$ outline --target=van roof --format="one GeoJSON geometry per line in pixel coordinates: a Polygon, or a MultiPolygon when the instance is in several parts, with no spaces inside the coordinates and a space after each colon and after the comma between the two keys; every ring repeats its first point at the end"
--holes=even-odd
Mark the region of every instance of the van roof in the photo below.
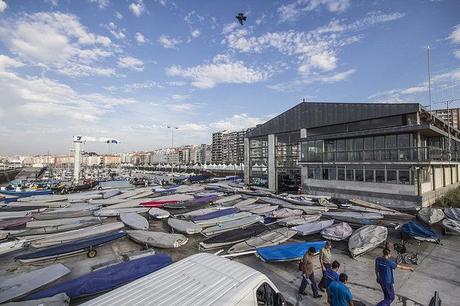
{"type": "Polygon", "coordinates": [[[196,254],[134,281],[83,304],[84,306],[95,305],[199,305],[230,305],[235,304],[263,280],[267,280],[265,275],[243,264],[218,256],[206,253],[196,254]]]}

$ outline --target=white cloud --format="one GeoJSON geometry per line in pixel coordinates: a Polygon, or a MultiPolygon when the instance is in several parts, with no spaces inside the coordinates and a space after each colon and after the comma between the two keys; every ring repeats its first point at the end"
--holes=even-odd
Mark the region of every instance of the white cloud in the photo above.
{"type": "Polygon", "coordinates": [[[227,118],[211,123],[210,126],[211,128],[219,130],[224,130],[235,131],[247,128],[254,127],[258,124],[260,124],[266,121],[266,118],[252,117],[245,113],[240,114],[236,114],[229,118],[227,118]]]}
{"type": "Polygon", "coordinates": [[[48,68],[63,74],[74,76],[99,75],[107,76],[115,73],[112,68],[99,67],[98,63],[113,55],[111,48],[111,41],[108,37],[91,33],[81,24],[76,16],[62,13],[37,13],[30,15],[26,14],[14,21],[0,23],[0,38],[11,52],[19,56],[21,60],[29,64],[48,68]]]}
{"type": "Polygon", "coordinates": [[[146,42],[146,39],[142,33],[138,32],[135,35],[135,40],[136,40],[138,44],[142,44],[146,42]]]}
{"type": "Polygon", "coordinates": [[[454,53],[455,57],[459,58],[460,60],[460,50],[455,50],[454,53]]]}
{"type": "Polygon", "coordinates": [[[142,0],[138,0],[137,3],[132,2],[129,6],[129,10],[136,16],[139,17],[145,10],[145,6],[142,0]]]}
{"type": "Polygon", "coordinates": [[[108,23],[110,24],[104,25],[103,25],[116,39],[121,40],[122,40],[126,38],[126,31],[125,29],[121,29],[116,25],[112,22],[108,23]]]}
{"type": "Polygon", "coordinates": [[[161,35],[158,41],[163,48],[176,48],[176,46],[182,42],[181,40],[170,37],[166,35],[161,35]]]}
{"type": "Polygon", "coordinates": [[[108,86],[103,88],[111,92],[117,92],[132,93],[139,90],[145,90],[155,88],[161,88],[165,87],[160,83],[155,81],[143,81],[145,82],[140,82],[125,84],[121,86],[108,86]]]}
{"type": "Polygon", "coordinates": [[[339,13],[343,12],[349,8],[351,4],[351,0],[297,0],[289,4],[283,5],[278,8],[278,12],[280,16],[280,21],[283,22],[288,21],[292,21],[298,19],[301,15],[320,8],[324,7],[330,12],[335,13],[339,13]]]}
{"type": "Polygon", "coordinates": [[[456,44],[460,43],[460,24],[456,26],[455,26],[453,31],[449,36],[448,38],[450,39],[452,43],[456,43],[456,44]]]}
{"type": "Polygon", "coordinates": [[[168,108],[173,111],[180,112],[189,112],[197,108],[197,106],[196,104],[188,103],[183,103],[181,104],[171,104],[167,105],[168,108]]]}
{"type": "Polygon", "coordinates": [[[115,17],[120,20],[123,19],[123,16],[120,12],[116,11],[115,13],[115,17]]]}
{"type": "Polygon", "coordinates": [[[99,8],[102,9],[103,9],[109,5],[110,1],[108,0],[89,0],[90,2],[95,3],[96,3],[99,8]]]}
{"type": "Polygon", "coordinates": [[[197,13],[195,12],[197,11],[193,10],[186,14],[185,18],[184,16],[184,21],[190,26],[196,23],[200,23],[204,21],[205,19],[205,18],[197,13]]]}
{"type": "Polygon", "coordinates": [[[189,95],[177,94],[173,94],[171,97],[173,100],[180,101],[187,99],[191,96],[189,95]]]}
{"type": "Polygon", "coordinates": [[[350,76],[357,71],[354,69],[350,69],[345,71],[336,73],[320,74],[315,73],[307,77],[308,78],[297,79],[293,81],[282,83],[268,85],[267,87],[273,90],[281,92],[288,91],[292,90],[296,88],[303,88],[307,85],[315,83],[321,83],[330,84],[346,80],[350,76]]]}
{"type": "Polygon", "coordinates": [[[255,68],[245,66],[242,61],[236,61],[224,55],[218,55],[213,58],[211,63],[204,64],[188,68],[183,68],[180,66],[172,66],[166,69],[167,76],[176,76],[190,79],[192,86],[203,89],[208,88],[212,88],[219,84],[240,84],[244,83],[248,84],[258,82],[265,80],[269,77],[269,73],[255,68]]]}
{"type": "Polygon", "coordinates": [[[201,32],[197,29],[196,29],[191,32],[191,36],[194,38],[198,38],[200,36],[201,32]]]}
{"type": "Polygon", "coordinates": [[[122,68],[124,68],[136,71],[143,71],[144,67],[144,64],[142,60],[130,56],[126,56],[118,59],[117,65],[122,68]]]}
{"type": "Polygon", "coordinates": [[[360,34],[353,33],[377,24],[392,21],[403,17],[404,15],[399,13],[385,14],[378,12],[374,12],[357,21],[349,24],[344,24],[337,20],[333,20],[326,25],[307,32],[299,32],[294,30],[275,32],[270,32],[257,36],[251,36],[251,28],[244,28],[238,27],[236,23],[228,24],[224,26],[223,31],[225,37],[223,41],[232,49],[245,53],[260,53],[269,48],[273,48],[285,55],[292,56],[298,65],[298,72],[303,77],[310,77],[313,73],[334,71],[339,65],[339,53],[342,48],[350,44],[358,42],[361,38],[360,34]]]}
{"type": "Polygon", "coordinates": [[[8,7],[5,1],[4,0],[0,0],[0,13],[6,10],[7,6],[8,7]]]}

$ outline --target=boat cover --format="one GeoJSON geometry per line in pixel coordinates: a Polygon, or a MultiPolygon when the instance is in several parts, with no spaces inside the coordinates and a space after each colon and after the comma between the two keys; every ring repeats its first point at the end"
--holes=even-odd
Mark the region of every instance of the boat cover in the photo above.
{"type": "Polygon", "coordinates": [[[145,231],[135,230],[127,231],[129,237],[134,241],[143,245],[149,245],[154,247],[163,248],[176,248],[186,244],[188,242],[188,238],[181,234],[175,234],[160,232],[145,231]]]}
{"type": "Polygon", "coordinates": [[[171,215],[170,214],[168,211],[158,208],[151,208],[148,212],[150,216],[157,219],[162,219],[167,218],[171,215]]]}
{"type": "Polygon", "coordinates": [[[124,262],[94,271],[77,278],[69,280],[27,296],[23,300],[37,299],[52,296],[59,293],[66,293],[72,299],[104,292],[112,290],[122,285],[130,282],[158,270],[171,264],[173,260],[167,255],[160,254],[145,257],[124,262]]]}
{"type": "Polygon", "coordinates": [[[177,231],[181,233],[192,234],[200,233],[202,231],[202,227],[201,226],[190,221],[182,220],[173,218],[169,218],[167,224],[172,228],[177,231]]]}
{"type": "Polygon", "coordinates": [[[133,229],[140,230],[146,230],[149,228],[149,224],[148,220],[144,217],[136,213],[122,213],[124,214],[120,214],[120,219],[124,224],[133,229]]]}
{"type": "Polygon", "coordinates": [[[209,195],[205,196],[201,196],[197,197],[191,201],[192,205],[195,205],[206,204],[216,200],[219,197],[216,195],[209,195]]]}
{"type": "Polygon", "coordinates": [[[252,225],[245,228],[232,230],[212,237],[205,240],[200,244],[201,247],[206,248],[212,248],[214,247],[237,243],[258,235],[267,230],[267,228],[264,224],[259,223],[252,225]]]}
{"type": "Polygon", "coordinates": [[[56,256],[88,249],[92,247],[98,246],[107,243],[125,236],[127,234],[123,231],[118,231],[118,232],[106,234],[84,239],[72,242],[61,244],[57,246],[50,247],[43,250],[30,253],[18,256],[14,259],[23,260],[40,259],[40,258],[56,256]]]}
{"type": "Polygon", "coordinates": [[[21,226],[32,220],[32,218],[30,217],[22,217],[18,218],[4,220],[0,220],[0,229],[7,229],[21,226]]]}
{"type": "Polygon", "coordinates": [[[66,306],[70,304],[70,298],[64,293],[59,293],[61,294],[54,295],[54,296],[41,299],[37,299],[25,301],[15,302],[11,302],[4,304],[1,305],[4,306],[66,306]]]}
{"type": "Polygon", "coordinates": [[[322,213],[323,218],[324,217],[331,218],[340,220],[343,218],[366,219],[369,220],[383,219],[384,217],[381,213],[367,212],[366,212],[344,211],[346,212],[341,211],[343,212],[326,212],[322,213]]]}
{"type": "Polygon", "coordinates": [[[203,230],[202,233],[206,236],[216,235],[221,233],[240,228],[244,228],[255,223],[259,222],[263,222],[263,217],[254,215],[247,217],[217,224],[216,226],[209,227],[203,230]]]}
{"type": "Polygon", "coordinates": [[[404,224],[401,229],[402,233],[403,233],[417,240],[426,241],[436,242],[440,240],[440,238],[438,234],[431,229],[421,224],[414,221],[410,221],[410,222],[404,224]]]}
{"type": "Polygon", "coordinates": [[[301,259],[310,247],[314,247],[317,253],[326,245],[326,241],[318,241],[316,242],[302,242],[290,243],[272,246],[265,247],[261,247],[256,249],[256,255],[260,258],[265,262],[290,261],[297,260],[301,259]]]}
{"type": "Polygon", "coordinates": [[[298,234],[303,235],[308,235],[317,233],[326,228],[330,226],[334,223],[334,220],[324,220],[326,221],[322,221],[307,223],[300,225],[292,227],[291,229],[297,232],[298,234]]]}
{"type": "Polygon", "coordinates": [[[460,221],[460,208],[446,208],[445,207],[444,212],[447,218],[458,221],[460,221]]]}
{"type": "Polygon", "coordinates": [[[291,230],[288,228],[281,228],[273,230],[264,232],[254,237],[248,239],[242,242],[236,244],[229,249],[227,253],[232,253],[243,252],[256,249],[256,248],[260,247],[276,245],[284,242],[293,237],[296,233],[296,231],[291,230]]]}
{"type": "Polygon", "coordinates": [[[284,218],[278,220],[278,223],[283,226],[294,226],[303,224],[316,221],[322,216],[319,214],[315,214],[317,215],[307,215],[295,216],[284,218]]]}
{"type": "Polygon", "coordinates": [[[345,222],[342,222],[324,229],[321,232],[322,237],[325,239],[337,241],[343,240],[347,238],[351,235],[353,230],[352,229],[349,224],[345,222]]]}
{"type": "Polygon", "coordinates": [[[270,217],[275,218],[285,218],[294,216],[298,216],[303,214],[303,211],[301,210],[292,209],[286,208],[282,208],[271,212],[269,215],[270,217]]]}
{"type": "Polygon", "coordinates": [[[67,267],[60,263],[51,265],[44,268],[34,270],[30,272],[19,274],[9,278],[2,278],[0,281],[0,303],[1,303],[18,299],[57,280],[71,272],[67,267]]]}
{"type": "Polygon", "coordinates": [[[358,256],[368,251],[373,249],[382,243],[386,241],[388,233],[388,229],[383,226],[371,225],[367,225],[360,228],[353,233],[349,239],[348,244],[348,248],[352,257],[358,256]]]}
{"type": "Polygon", "coordinates": [[[431,225],[440,222],[445,216],[443,210],[438,208],[421,208],[417,214],[417,217],[421,220],[429,225],[431,225]]]}
{"type": "Polygon", "coordinates": [[[206,220],[194,221],[197,225],[198,224],[203,227],[207,227],[224,224],[227,222],[235,221],[236,220],[246,218],[251,216],[253,215],[249,212],[240,212],[232,214],[231,214],[218,217],[211,219],[206,220]]]}
{"type": "Polygon", "coordinates": [[[243,200],[239,202],[232,206],[234,207],[239,208],[244,206],[253,204],[257,202],[258,200],[258,198],[250,198],[243,200]]]}
{"type": "Polygon", "coordinates": [[[454,220],[447,218],[446,218],[442,221],[442,225],[447,229],[451,231],[453,231],[457,233],[460,233],[460,221],[454,220]]]}
{"type": "Polygon", "coordinates": [[[239,212],[240,211],[236,208],[226,208],[228,209],[224,209],[211,212],[198,216],[193,217],[192,220],[194,221],[207,220],[216,218],[228,215],[234,214],[239,212]]]}

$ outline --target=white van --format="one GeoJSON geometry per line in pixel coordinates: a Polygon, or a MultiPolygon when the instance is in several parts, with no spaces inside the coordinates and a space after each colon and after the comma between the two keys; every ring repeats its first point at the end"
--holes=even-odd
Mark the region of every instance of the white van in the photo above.
{"type": "Polygon", "coordinates": [[[287,305],[286,301],[274,284],[263,274],[245,265],[231,260],[207,253],[201,253],[189,257],[100,296],[83,304],[87,306],[120,305],[163,305],[167,306],[174,305],[217,305],[221,306],[232,305],[265,305],[276,306],[287,305]]]}

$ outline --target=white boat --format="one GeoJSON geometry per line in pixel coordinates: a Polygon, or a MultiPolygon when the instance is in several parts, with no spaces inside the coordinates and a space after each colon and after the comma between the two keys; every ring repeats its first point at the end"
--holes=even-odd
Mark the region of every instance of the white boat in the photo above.
{"type": "Polygon", "coordinates": [[[444,212],[446,216],[446,217],[452,220],[460,221],[460,208],[446,208],[445,207],[444,212]]]}
{"type": "Polygon", "coordinates": [[[43,268],[34,270],[30,272],[20,274],[7,278],[2,278],[0,281],[0,303],[16,300],[27,295],[32,292],[42,288],[47,285],[63,277],[71,272],[67,267],[61,264],[54,264],[43,268]]]}
{"type": "Polygon", "coordinates": [[[149,224],[148,220],[144,217],[136,213],[122,213],[124,214],[120,214],[120,220],[127,226],[133,229],[138,230],[148,230],[149,226],[149,224]]]}
{"type": "Polygon", "coordinates": [[[52,210],[48,210],[42,213],[35,215],[34,218],[36,220],[46,220],[64,218],[74,218],[92,216],[94,212],[92,211],[98,208],[94,206],[93,210],[90,209],[81,209],[77,204],[76,208],[71,207],[60,209],[52,210]]]}
{"type": "Polygon", "coordinates": [[[346,239],[351,235],[353,231],[349,224],[345,222],[342,222],[337,224],[326,228],[321,231],[321,235],[324,239],[336,241],[340,241],[346,239]]]}
{"type": "Polygon", "coordinates": [[[247,217],[253,215],[249,212],[238,212],[240,213],[236,213],[218,217],[216,218],[211,219],[194,221],[194,223],[198,224],[203,227],[207,227],[212,226],[226,222],[227,222],[247,217]]]}
{"type": "Polygon", "coordinates": [[[190,221],[182,220],[173,218],[169,218],[168,221],[168,225],[176,231],[181,233],[192,234],[200,233],[202,231],[202,227],[200,225],[190,221]]]}
{"type": "Polygon", "coordinates": [[[130,238],[136,242],[141,244],[159,248],[177,248],[184,245],[188,242],[188,238],[181,234],[175,234],[160,232],[145,231],[135,230],[128,230],[127,233],[130,238]]]}
{"type": "Polygon", "coordinates": [[[299,216],[303,214],[303,210],[284,208],[282,208],[271,212],[268,216],[274,218],[280,219],[281,218],[286,218],[295,216],[299,216]]]}
{"type": "Polygon", "coordinates": [[[13,240],[15,241],[11,241],[0,243],[0,255],[1,255],[13,252],[21,249],[25,247],[27,241],[25,240],[13,240]]]}
{"type": "Polygon", "coordinates": [[[355,205],[350,205],[347,209],[352,211],[370,213],[377,213],[386,216],[397,218],[405,218],[410,219],[414,217],[411,215],[402,213],[397,211],[383,210],[355,205]]]}
{"type": "Polygon", "coordinates": [[[399,213],[398,211],[378,204],[366,201],[359,199],[352,199],[349,201],[355,205],[357,205],[363,207],[374,209],[382,211],[385,211],[393,213],[399,213]]]}
{"type": "Polygon", "coordinates": [[[355,212],[353,211],[342,211],[340,212],[326,212],[322,213],[322,217],[330,218],[338,220],[355,219],[359,219],[374,220],[383,219],[384,217],[382,214],[378,213],[355,212]]]}
{"type": "Polygon", "coordinates": [[[194,210],[190,212],[175,215],[175,217],[179,218],[190,219],[194,217],[203,215],[214,212],[224,209],[227,209],[227,207],[215,206],[211,207],[202,209],[194,210]]]}
{"type": "Polygon", "coordinates": [[[350,237],[348,243],[348,248],[352,257],[355,257],[371,250],[375,248],[386,241],[388,233],[388,229],[383,226],[371,225],[367,225],[360,228],[353,233],[350,237]]]}
{"type": "Polygon", "coordinates": [[[237,208],[241,211],[251,211],[261,209],[265,209],[272,206],[273,205],[267,204],[251,204],[242,206],[238,207],[235,208],[237,208]]]}
{"type": "Polygon", "coordinates": [[[441,221],[445,218],[445,215],[442,209],[436,208],[423,208],[418,211],[417,216],[420,219],[424,222],[429,225],[432,225],[441,221]]]}
{"type": "Polygon", "coordinates": [[[51,194],[47,195],[37,195],[29,197],[19,198],[16,200],[19,202],[36,202],[34,201],[41,202],[62,202],[67,201],[68,197],[67,195],[56,195],[51,194]]]}
{"type": "Polygon", "coordinates": [[[452,231],[456,233],[460,234],[460,221],[455,220],[447,218],[445,218],[442,222],[443,227],[450,231],[452,231]]]}
{"type": "Polygon", "coordinates": [[[236,208],[244,207],[244,206],[253,204],[257,202],[258,200],[258,198],[249,198],[244,200],[243,200],[239,202],[232,206],[236,208]]]}
{"type": "Polygon", "coordinates": [[[22,211],[2,212],[0,212],[0,220],[8,219],[19,218],[33,215],[33,214],[42,212],[46,210],[46,208],[40,208],[42,209],[37,209],[22,211]]]}
{"type": "Polygon", "coordinates": [[[148,212],[149,208],[147,207],[130,207],[126,208],[120,208],[116,209],[108,208],[104,208],[94,212],[94,215],[100,217],[115,217],[121,215],[119,214],[128,213],[144,213],[148,212]]]}
{"type": "Polygon", "coordinates": [[[239,219],[232,221],[222,223],[215,226],[209,227],[203,230],[202,233],[206,236],[210,236],[222,233],[228,231],[240,228],[243,228],[255,223],[259,222],[263,222],[263,217],[255,215],[253,215],[245,218],[239,219]]]}
{"type": "Polygon", "coordinates": [[[42,227],[34,228],[27,228],[19,230],[9,232],[10,237],[20,237],[36,235],[43,235],[57,233],[65,232],[69,231],[83,228],[96,225],[102,223],[98,220],[94,221],[81,223],[69,224],[63,224],[59,225],[42,227]]]}
{"type": "Polygon", "coordinates": [[[152,217],[156,219],[164,219],[169,217],[170,215],[171,214],[167,211],[159,208],[151,208],[148,212],[148,214],[152,217]]]}
{"type": "Polygon", "coordinates": [[[109,223],[87,227],[81,229],[65,232],[53,234],[33,236],[27,236],[22,238],[29,241],[30,241],[30,245],[35,248],[40,248],[47,247],[69,242],[76,240],[82,239],[117,231],[125,227],[122,222],[112,222],[114,223],[109,223]]]}
{"type": "Polygon", "coordinates": [[[334,220],[327,220],[323,221],[311,222],[296,226],[292,227],[291,229],[295,231],[300,235],[304,236],[321,232],[324,229],[330,226],[334,223],[334,220]]]}
{"type": "Polygon", "coordinates": [[[273,230],[264,232],[254,237],[248,239],[242,242],[236,244],[229,249],[227,253],[237,253],[249,251],[261,247],[276,245],[284,242],[293,237],[297,232],[288,228],[281,228],[273,230]]]}
{"type": "Polygon", "coordinates": [[[322,214],[315,214],[317,215],[310,214],[312,215],[308,215],[294,216],[280,219],[276,222],[283,226],[290,226],[301,225],[307,223],[314,222],[320,219],[321,215],[322,214]]]}
{"type": "Polygon", "coordinates": [[[31,221],[26,223],[26,228],[35,228],[50,227],[57,226],[74,224],[91,223],[102,223],[102,222],[101,218],[97,217],[82,217],[78,218],[65,218],[59,219],[45,220],[31,221]]]}
{"type": "Polygon", "coordinates": [[[260,215],[264,215],[273,211],[277,210],[279,206],[275,205],[269,205],[269,206],[258,208],[250,210],[251,213],[260,215]]]}
{"type": "Polygon", "coordinates": [[[227,196],[219,199],[215,201],[213,201],[214,204],[225,205],[231,204],[232,203],[240,199],[242,196],[238,194],[235,195],[227,196]]]}
{"type": "Polygon", "coordinates": [[[60,293],[50,297],[38,299],[16,302],[11,302],[3,304],[1,305],[4,306],[66,306],[70,304],[70,298],[64,293],[60,293]]]}

